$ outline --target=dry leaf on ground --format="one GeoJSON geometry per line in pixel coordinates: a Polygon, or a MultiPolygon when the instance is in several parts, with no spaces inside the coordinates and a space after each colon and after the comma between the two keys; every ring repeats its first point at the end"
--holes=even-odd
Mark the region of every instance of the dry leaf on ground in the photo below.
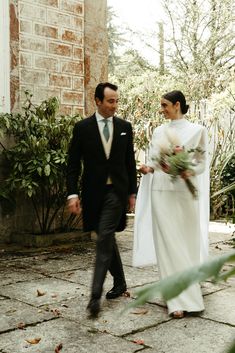
{"type": "Polygon", "coordinates": [[[19,322],[17,326],[18,328],[19,329],[24,329],[25,327],[25,323],[24,322],[20,322],[20,324],[19,322]]]}
{"type": "Polygon", "coordinates": [[[37,296],[43,296],[47,293],[45,292],[43,292],[38,289],[37,290],[37,296]]]}
{"type": "Polygon", "coordinates": [[[136,339],[136,340],[131,341],[136,344],[143,345],[144,345],[144,340],[140,339],[136,339]]]}
{"type": "Polygon", "coordinates": [[[26,343],[27,342],[31,344],[38,344],[41,340],[41,338],[35,338],[31,339],[26,339],[26,343]]]}
{"type": "Polygon", "coordinates": [[[147,309],[137,309],[139,308],[136,309],[130,313],[138,315],[143,315],[149,312],[148,311],[147,309]]]}
{"type": "Polygon", "coordinates": [[[125,297],[130,297],[130,292],[126,291],[123,293],[124,298],[125,297]]]}
{"type": "Polygon", "coordinates": [[[61,342],[57,347],[56,345],[55,352],[56,353],[58,353],[62,350],[63,346],[61,342]]]}

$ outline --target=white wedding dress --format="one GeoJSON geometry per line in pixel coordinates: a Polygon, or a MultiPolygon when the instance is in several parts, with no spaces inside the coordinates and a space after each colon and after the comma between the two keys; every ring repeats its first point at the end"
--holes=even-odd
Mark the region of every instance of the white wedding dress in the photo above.
{"type": "MultiPolygon", "coordinates": [[[[161,278],[167,277],[177,272],[185,270],[207,259],[208,251],[209,198],[209,178],[207,134],[206,130],[203,126],[192,123],[183,118],[160,126],[154,130],[149,152],[149,162],[146,164],[154,169],[154,173],[145,175],[142,177],[137,197],[135,218],[134,235],[133,266],[144,266],[153,264],[157,262],[161,278]],[[159,142],[167,139],[168,132],[176,134],[181,144],[186,150],[199,147],[206,153],[195,155],[194,162],[194,176],[190,178],[198,190],[198,199],[194,199],[182,178],[178,177],[173,183],[170,176],[162,171],[154,159],[159,156],[159,142]]],[[[200,284],[194,284],[175,298],[167,302],[169,315],[178,310],[190,312],[202,311],[204,307],[200,284]]]]}

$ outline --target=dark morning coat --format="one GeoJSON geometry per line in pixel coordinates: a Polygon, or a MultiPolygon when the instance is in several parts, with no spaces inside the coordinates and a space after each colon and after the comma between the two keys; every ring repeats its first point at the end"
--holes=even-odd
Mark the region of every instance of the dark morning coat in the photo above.
{"type": "Polygon", "coordinates": [[[116,230],[120,231],[125,228],[126,210],[128,199],[128,195],[136,193],[136,167],[133,146],[133,141],[132,128],[130,123],[122,119],[115,117],[113,119],[113,139],[109,159],[106,158],[95,114],[94,115],[79,122],[74,127],[72,140],[70,144],[67,173],[67,183],[68,195],[73,194],[79,194],[78,189],[78,179],[81,174],[81,195],[83,214],[83,226],[85,231],[90,231],[96,229],[102,205],[107,177],[110,176],[116,192],[119,197],[123,207],[123,216],[116,230]]]}

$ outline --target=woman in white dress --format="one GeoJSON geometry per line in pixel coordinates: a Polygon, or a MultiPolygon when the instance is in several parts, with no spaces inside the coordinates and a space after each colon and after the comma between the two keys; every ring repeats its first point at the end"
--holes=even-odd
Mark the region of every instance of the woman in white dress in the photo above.
{"type": "MultiPolygon", "coordinates": [[[[202,125],[192,123],[186,120],[183,115],[187,113],[188,109],[184,95],[179,91],[173,91],[163,95],[161,102],[161,113],[171,122],[159,126],[154,130],[150,146],[148,163],[141,166],[140,171],[144,174],[141,181],[137,197],[134,236],[133,266],[142,266],[150,264],[157,261],[161,278],[167,277],[177,272],[185,270],[205,260],[208,253],[209,194],[209,185],[207,131],[202,125]],[[173,182],[166,166],[160,166],[159,161],[160,148],[172,144],[172,139],[177,140],[177,148],[181,150],[200,149],[203,153],[193,152],[193,166],[184,172],[173,182]],[[187,187],[186,179],[190,180],[197,189],[198,197],[194,198],[187,187]]],[[[168,301],[167,305],[169,314],[176,318],[182,318],[186,312],[199,312],[204,310],[204,305],[200,285],[195,283],[175,298],[168,301]]]]}

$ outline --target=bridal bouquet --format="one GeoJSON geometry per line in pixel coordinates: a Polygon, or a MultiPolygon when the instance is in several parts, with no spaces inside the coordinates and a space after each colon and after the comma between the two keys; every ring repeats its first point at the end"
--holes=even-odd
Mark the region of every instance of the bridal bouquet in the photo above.
{"type": "Polygon", "coordinates": [[[170,175],[173,182],[180,176],[185,182],[188,188],[192,195],[196,199],[197,197],[197,189],[189,178],[192,174],[192,167],[196,165],[193,159],[196,153],[201,154],[205,153],[199,148],[191,149],[186,151],[184,147],[180,145],[178,138],[171,131],[167,131],[166,134],[167,139],[163,140],[158,143],[159,151],[159,158],[153,158],[161,167],[163,171],[170,175]]]}

